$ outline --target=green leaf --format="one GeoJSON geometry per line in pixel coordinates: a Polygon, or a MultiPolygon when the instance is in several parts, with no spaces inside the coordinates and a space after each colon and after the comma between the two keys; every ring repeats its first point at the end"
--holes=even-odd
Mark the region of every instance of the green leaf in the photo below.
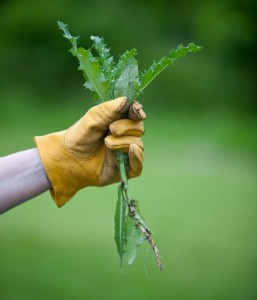
{"type": "Polygon", "coordinates": [[[139,209],[139,205],[138,201],[136,201],[134,200],[135,203],[134,204],[135,211],[133,213],[133,218],[135,221],[136,225],[141,224],[148,232],[150,234],[152,233],[150,228],[148,226],[146,222],[139,209]]]}
{"type": "MultiPolygon", "coordinates": [[[[127,96],[130,101],[134,100],[164,69],[173,64],[175,60],[191,52],[198,52],[203,48],[191,43],[186,47],[179,45],[176,49],[172,49],[168,55],[164,57],[158,62],[153,62],[152,66],[147,70],[139,75],[137,60],[134,58],[137,53],[136,49],[126,51],[120,58],[117,64],[115,65],[109,49],[107,47],[103,38],[92,36],[91,39],[93,42],[91,49],[87,50],[77,46],[79,37],[72,36],[68,30],[68,26],[61,22],[58,22],[58,26],[64,32],[63,36],[69,40],[72,46],[70,51],[79,61],[79,70],[82,70],[85,80],[85,88],[91,91],[94,99],[99,102],[99,100],[104,101],[121,96],[127,96]],[[91,51],[97,56],[95,58],[91,51]]],[[[159,268],[161,269],[159,250],[151,237],[151,232],[138,208],[138,203],[132,204],[132,199],[129,192],[127,173],[128,161],[128,155],[116,150],[117,158],[119,165],[122,184],[118,187],[118,200],[116,205],[115,218],[115,240],[120,259],[120,265],[122,270],[123,257],[125,252],[127,252],[128,263],[132,264],[136,257],[139,245],[147,239],[152,246],[156,256],[159,268]],[[126,217],[126,208],[129,204],[129,215],[126,217]]]]}
{"type": "Polygon", "coordinates": [[[116,80],[114,90],[114,97],[127,96],[129,99],[131,101],[135,99],[135,96],[139,87],[139,78],[138,65],[136,59],[132,56],[127,59],[125,64],[118,79],[116,80]]]}
{"type": "Polygon", "coordinates": [[[172,49],[169,54],[168,56],[165,56],[157,63],[154,61],[150,68],[146,71],[141,74],[140,79],[140,87],[138,92],[138,96],[163,70],[169,66],[174,64],[175,60],[186,55],[188,53],[193,53],[198,52],[202,50],[202,47],[198,46],[193,43],[191,43],[186,47],[182,46],[184,45],[179,45],[176,49],[172,49]]]}
{"type": "MultiPolygon", "coordinates": [[[[126,250],[128,264],[131,265],[134,261],[137,255],[138,250],[139,246],[140,245],[142,240],[141,237],[141,232],[135,225],[134,219],[132,217],[128,216],[126,220],[126,227],[125,225],[126,231],[126,242],[125,246],[126,250]]],[[[143,241],[145,240],[144,238],[143,241]]]]}
{"type": "Polygon", "coordinates": [[[60,29],[64,32],[63,36],[68,39],[71,43],[73,47],[74,51],[76,51],[77,47],[77,42],[79,38],[80,37],[73,37],[70,33],[68,29],[68,25],[66,25],[63,23],[59,21],[58,20],[58,25],[59,29],[60,29]]]}
{"type": "Polygon", "coordinates": [[[136,224],[140,224],[146,229],[149,234],[153,233],[152,232],[150,228],[148,226],[144,218],[141,213],[140,213],[138,209],[137,208],[134,214],[134,219],[136,223],[136,224]]]}
{"type": "Polygon", "coordinates": [[[75,54],[78,59],[80,63],[79,68],[84,73],[88,79],[91,85],[91,90],[97,93],[102,101],[105,101],[110,99],[109,90],[109,84],[108,82],[101,71],[101,69],[99,61],[94,59],[90,50],[85,50],[85,49],[81,47],[77,49],[76,54],[75,54]]]}
{"type": "Polygon", "coordinates": [[[63,22],[58,22],[59,27],[64,33],[64,37],[68,39],[72,43],[72,47],[69,51],[75,56],[76,56],[79,61],[79,70],[83,71],[85,77],[88,81],[85,85],[85,87],[90,89],[92,92],[97,94],[102,101],[110,100],[110,94],[109,81],[107,80],[102,72],[101,66],[99,62],[92,54],[90,50],[87,50],[81,47],[77,49],[77,41],[78,37],[73,37],[70,33],[67,26],[62,23],[63,22]]]}
{"type": "Polygon", "coordinates": [[[97,52],[99,56],[98,58],[103,72],[106,78],[110,79],[112,75],[113,71],[112,73],[114,67],[113,58],[110,54],[110,49],[108,49],[106,44],[105,43],[103,38],[101,37],[96,36],[92,36],[90,37],[93,42],[93,46],[97,52]]]}
{"type": "Polygon", "coordinates": [[[120,58],[114,70],[114,79],[116,80],[120,77],[121,73],[125,67],[127,63],[128,60],[132,57],[136,56],[137,54],[137,50],[133,48],[133,49],[127,51],[121,55],[120,54],[120,58]]]}
{"type": "Polygon", "coordinates": [[[123,198],[121,186],[119,186],[118,189],[118,200],[116,205],[115,218],[115,240],[117,248],[118,253],[120,257],[120,265],[122,271],[122,269],[123,258],[125,251],[125,231],[126,211],[126,203],[124,198],[123,198]]]}

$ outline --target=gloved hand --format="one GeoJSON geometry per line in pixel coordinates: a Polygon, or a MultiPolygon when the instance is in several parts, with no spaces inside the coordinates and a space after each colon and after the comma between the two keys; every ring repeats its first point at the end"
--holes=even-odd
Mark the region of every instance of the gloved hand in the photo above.
{"type": "Polygon", "coordinates": [[[121,97],[114,100],[108,101],[93,107],[76,123],[67,130],[39,137],[35,137],[35,142],[44,168],[52,187],[50,191],[52,196],[58,207],[63,205],[79,190],[88,186],[102,186],[114,183],[120,181],[119,169],[114,150],[120,150],[128,153],[129,163],[128,178],[139,176],[142,170],[143,158],[143,145],[141,137],[144,131],[142,120],[146,117],[142,107],[137,101],[130,106],[128,115],[130,119],[122,119],[123,115],[128,109],[128,102],[126,97],[121,97]]]}

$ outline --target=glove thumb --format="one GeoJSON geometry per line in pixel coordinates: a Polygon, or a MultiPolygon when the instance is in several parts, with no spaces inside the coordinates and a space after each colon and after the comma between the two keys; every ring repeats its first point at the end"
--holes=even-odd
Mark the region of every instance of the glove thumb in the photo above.
{"type": "Polygon", "coordinates": [[[102,103],[92,108],[77,122],[68,130],[65,136],[65,144],[68,150],[76,152],[79,156],[89,156],[97,147],[108,131],[109,126],[112,122],[122,118],[123,114],[127,111],[128,107],[128,101],[127,97],[120,97],[113,100],[102,103]]]}

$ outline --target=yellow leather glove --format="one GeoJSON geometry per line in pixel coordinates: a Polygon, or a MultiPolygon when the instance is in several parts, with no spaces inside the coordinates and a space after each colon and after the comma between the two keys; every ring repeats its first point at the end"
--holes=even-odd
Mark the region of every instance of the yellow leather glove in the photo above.
{"type": "Polygon", "coordinates": [[[44,168],[52,187],[50,191],[52,196],[58,207],[62,206],[79,190],[88,186],[102,186],[114,183],[120,181],[119,169],[114,150],[120,150],[128,153],[129,159],[129,163],[128,178],[139,176],[142,170],[143,158],[143,144],[140,138],[144,131],[142,120],[146,117],[142,107],[138,102],[133,103],[129,109],[129,119],[122,119],[123,115],[128,109],[128,102],[126,97],[121,97],[114,100],[108,101],[93,107],[76,123],[67,130],[34,138],[44,168]]]}

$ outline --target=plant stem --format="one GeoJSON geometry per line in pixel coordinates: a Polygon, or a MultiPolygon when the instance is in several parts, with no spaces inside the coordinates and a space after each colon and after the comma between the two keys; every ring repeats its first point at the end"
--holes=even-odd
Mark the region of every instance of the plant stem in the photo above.
{"type": "Polygon", "coordinates": [[[121,178],[121,188],[122,194],[127,204],[129,204],[132,198],[129,192],[128,180],[127,175],[128,156],[127,154],[120,151],[118,151],[116,152],[118,163],[119,161],[119,167],[121,178]]]}
{"type": "MultiPolygon", "coordinates": [[[[122,194],[122,196],[125,201],[122,201],[122,205],[127,205],[131,210],[131,204],[133,199],[131,197],[129,191],[128,180],[127,176],[128,156],[127,154],[117,150],[116,154],[117,160],[119,163],[119,167],[121,178],[120,190],[122,194]]],[[[139,213],[137,211],[136,207],[134,207],[134,210],[129,212],[135,223],[135,225],[141,232],[150,244],[152,246],[157,262],[158,267],[161,272],[163,269],[163,267],[161,263],[161,259],[159,250],[153,239],[151,235],[151,231],[147,226],[142,220],[142,218],[138,218],[139,213]],[[137,218],[136,216],[137,213],[137,218]]],[[[122,264],[122,259],[121,261],[121,266],[122,264]]]]}

